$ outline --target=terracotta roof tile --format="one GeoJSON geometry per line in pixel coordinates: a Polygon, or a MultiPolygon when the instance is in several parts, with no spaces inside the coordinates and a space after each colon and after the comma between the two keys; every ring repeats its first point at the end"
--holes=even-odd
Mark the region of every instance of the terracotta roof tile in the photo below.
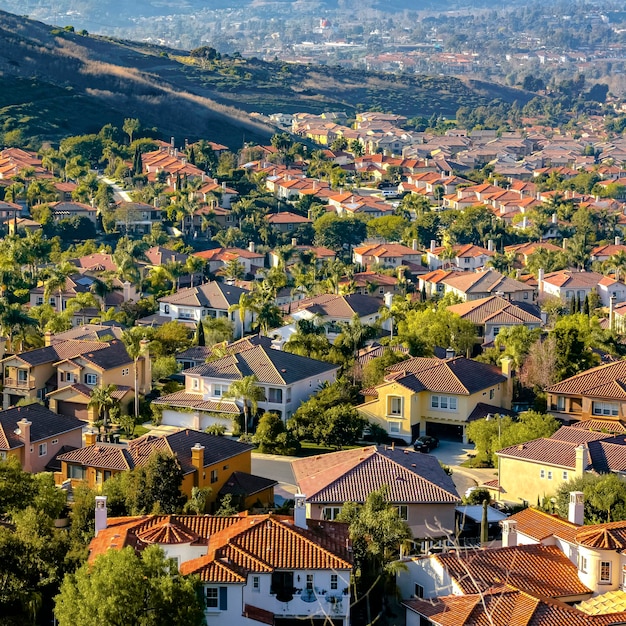
{"type": "Polygon", "coordinates": [[[199,286],[182,289],[173,294],[159,298],[159,302],[163,302],[180,306],[190,306],[211,308],[221,310],[227,310],[232,305],[238,303],[241,295],[247,293],[247,290],[231,285],[212,281],[199,286]]]}
{"type": "Polygon", "coordinates": [[[626,398],[626,360],[621,360],[596,367],[564,380],[548,388],[548,393],[580,395],[613,399],[621,399],[626,398]]]}
{"type": "Polygon", "coordinates": [[[458,304],[447,307],[448,310],[476,324],[492,323],[513,324],[518,324],[531,323],[541,325],[542,321],[540,317],[509,301],[496,295],[487,297],[458,304]]]}
{"type": "Polygon", "coordinates": [[[556,515],[552,515],[533,507],[529,507],[509,517],[508,520],[517,522],[517,531],[539,542],[552,536],[562,539],[571,543],[575,543],[576,534],[581,527],[556,515]]]}
{"type": "Polygon", "coordinates": [[[614,523],[601,524],[584,527],[576,534],[575,539],[580,545],[601,550],[623,551],[626,547],[626,521],[612,522],[614,523]]]}

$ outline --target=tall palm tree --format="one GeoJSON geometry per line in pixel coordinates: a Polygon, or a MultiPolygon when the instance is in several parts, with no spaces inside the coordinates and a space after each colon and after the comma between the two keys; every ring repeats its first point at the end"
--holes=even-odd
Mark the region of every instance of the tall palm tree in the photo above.
{"type": "MultiPolygon", "coordinates": [[[[121,340],[125,347],[129,357],[133,359],[134,367],[134,395],[135,419],[139,417],[139,392],[138,369],[138,363],[139,359],[144,353],[144,348],[142,341],[145,336],[144,330],[138,327],[134,327],[123,332],[121,336],[121,340]]],[[[145,355],[147,359],[150,356],[145,355]]]]}
{"type": "Polygon", "coordinates": [[[244,432],[248,435],[248,429],[251,424],[251,420],[258,411],[258,403],[266,400],[264,390],[256,384],[259,380],[253,374],[242,378],[233,382],[227,392],[223,394],[223,398],[231,398],[240,400],[243,404],[244,422],[244,432]]]}
{"type": "Polygon", "coordinates": [[[258,329],[259,335],[267,334],[271,328],[275,328],[282,325],[283,321],[282,313],[279,307],[270,301],[265,301],[258,305],[257,312],[257,319],[254,327],[258,329]]]}
{"type": "Polygon", "coordinates": [[[247,313],[250,313],[254,319],[254,313],[257,312],[257,303],[255,298],[252,294],[242,293],[238,303],[234,304],[229,307],[229,314],[238,310],[241,327],[241,337],[243,337],[245,333],[245,320],[247,313]]]}
{"type": "Polygon", "coordinates": [[[113,397],[113,393],[117,390],[117,386],[113,384],[102,385],[93,389],[88,405],[88,408],[96,407],[97,411],[98,417],[102,417],[104,429],[108,429],[109,418],[111,409],[117,405],[117,400],[113,397]]]}
{"type": "Polygon", "coordinates": [[[72,274],[77,273],[77,267],[66,261],[61,264],[54,267],[48,272],[48,276],[45,282],[44,291],[44,299],[47,303],[56,290],[58,301],[56,304],[56,308],[59,313],[63,311],[62,294],[67,282],[67,278],[72,274]]]}
{"type": "Polygon", "coordinates": [[[620,280],[620,277],[626,274],[626,254],[623,250],[613,255],[605,262],[604,266],[606,270],[614,272],[615,276],[615,280],[620,280]]]}
{"type": "Polygon", "coordinates": [[[7,352],[13,348],[13,336],[26,326],[37,326],[37,321],[26,314],[19,303],[8,303],[4,297],[0,301],[0,332],[8,339],[7,352]]]}
{"type": "Polygon", "coordinates": [[[243,279],[245,275],[245,266],[236,258],[225,263],[216,273],[224,278],[228,282],[232,282],[243,279]]]}

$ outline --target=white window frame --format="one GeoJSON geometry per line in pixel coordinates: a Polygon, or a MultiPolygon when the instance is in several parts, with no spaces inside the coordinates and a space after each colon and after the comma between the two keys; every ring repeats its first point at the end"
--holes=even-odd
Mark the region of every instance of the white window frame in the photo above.
{"type": "Polygon", "coordinates": [[[552,480],[553,474],[553,472],[549,470],[547,473],[547,478],[548,480],[552,480]]]}
{"type": "Polygon", "coordinates": [[[613,403],[597,401],[592,401],[592,411],[593,415],[602,416],[619,416],[619,406],[617,403],[613,403]]]}
{"type": "Polygon", "coordinates": [[[210,586],[205,588],[205,601],[207,609],[214,609],[219,610],[219,587],[210,586]]]}
{"type": "Polygon", "coordinates": [[[611,561],[600,561],[599,566],[599,574],[598,579],[600,584],[611,584],[612,576],[612,565],[611,561]]]}
{"type": "Polygon", "coordinates": [[[543,479],[545,478],[545,469],[540,469],[540,478],[543,479]]]}
{"type": "Polygon", "coordinates": [[[252,591],[256,593],[260,593],[260,577],[258,576],[253,576],[252,579],[252,591]]]}
{"type": "Polygon", "coordinates": [[[588,558],[582,555],[579,555],[579,559],[578,570],[586,574],[588,565],[587,559],[588,558]]]}
{"type": "Polygon", "coordinates": [[[404,521],[408,521],[408,505],[397,505],[396,507],[397,509],[399,518],[404,521]]]}
{"type": "Polygon", "coordinates": [[[38,457],[42,457],[47,455],[47,442],[43,442],[43,443],[38,444],[38,457]]]}
{"type": "Polygon", "coordinates": [[[330,579],[330,589],[333,590],[337,590],[338,588],[338,575],[336,574],[331,574],[330,579]]]}
{"type": "Polygon", "coordinates": [[[565,397],[563,396],[557,396],[556,401],[556,409],[559,411],[565,411],[565,397]]]}
{"type": "Polygon", "coordinates": [[[127,376],[129,373],[129,368],[123,368],[122,371],[122,376],[127,376]]]}
{"type": "Polygon", "coordinates": [[[323,508],[322,513],[322,520],[333,521],[337,518],[341,511],[341,507],[328,506],[323,508]]]}
{"type": "Polygon", "coordinates": [[[387,398],[387,405],[388,415],[395,416],[403,416],[403,397],[399,396],[389,395],[387,398]]]}
{"type": "Polygon", "coordinates": [[[456,412],[458,409],[458,399],[454,396],[449,396],[433,394],[431,397],[431,408],[441,411],[445,411],[456,412]]]}
{"type": "Polygon", "coordinates": [[[98,383],[98,376],[95,374],[90,373],[86,373],[85,376],[85,384],[90,385],[97,385],[98,383]]]}
{"type": "Polygon", "coordinates": [[[563,471],[562,474],[562,479],[565,481],[569,480],[568,479],[568,473],[567,471],[563,471]]]}
{"type": "Polygon", "coordinates": [[[401,423],[397,421],[389,421],[388,423],[389,429],[389,433],[392,434],[397,434],[401,433],[401,423]]]}

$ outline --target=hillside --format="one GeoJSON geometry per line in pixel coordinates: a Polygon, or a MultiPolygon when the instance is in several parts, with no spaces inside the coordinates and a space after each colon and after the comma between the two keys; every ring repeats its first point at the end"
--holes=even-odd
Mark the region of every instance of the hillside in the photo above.
{"type": "Polygon", "coordinates": [[[350,112],[375,107],[410,116],[440,114],[453,117],[459,106],[477,106],[495,98],[525,103],[528,93],[487,83],[474,86],[453,78],[356,72],[338,67],[269,63],[254,59],[228,58],[203,64],[189,57],[187,52],[92,36],[84,36],[11,14],[0,12],[0,127],[5,133],[17,130],[41,140],[56,140],[66,135],[97,131],[103,124],[110,122],[119,125],[125,117],[138,117],[145,127],[157,127],[165,138],[173,136],[180,140],[206,137],[234,148],[241,146],[243,141],[266,141],[275,130],[258,116],[250,118],[249,113],[343,110],[350,112]]]}

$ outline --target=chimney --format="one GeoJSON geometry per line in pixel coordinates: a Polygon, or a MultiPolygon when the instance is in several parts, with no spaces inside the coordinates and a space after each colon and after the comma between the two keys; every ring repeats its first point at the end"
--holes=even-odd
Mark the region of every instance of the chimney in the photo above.
{"type": "Polygon", "coordinates": [[[564,237],[562,241],[562,247],[565,251],[567,248],[568,242],[568,238],[566,238],[564,237]]]}
{"type": "Polygon", "coordinates": [[[255,243],[252,241],[250,241],[248,247],[249,252],[254,253],[255,251],[255,243]]]}
{"type": "Polygon", "coordinates": [[[522,221],[522,229],[526,229],[528,226],[528,222],[527,217],[528,216],[524,215],[522,221]]]}
{"type": "Polygon", "coordinates": [[[431,240],[430,243],[430,252],[433,253],[434,253],[436,246],[437,243],[436,240],[431,240]]]}
{"type": "Polygon", "coordinates": [[[298,246],[297,245],[297,237],[296,239],[295,237],[291,239],[291,245],[294,247],[298,246]]]}
{"type": "Polygon", "coordinates": [[[139,392],[145,395],[152,391],[152,382],[151,359],[149,349],[150,341],[144,337],[140,342],[141,350],[141,354],[143,365],[142,372],[142,376],[139,381],[139,392]]]}
{"type": "Polygon", "coordinates": [[[517,546],[517,521],[507,519],[502,522],[502,547],[513,547],[517,546]]]}
{"type": "MultiPolygon", "coordinates": [[[[32,423],[27,418],[23,418],[17,422],[17,428],[15,432],[24,444],[24,471],[28,472],[32,472],[31,451],[30,452],[31,438],[31,433],[30,431],[32,423]]],[[[18,407],[17,411],[21,411],[20,407],[18,407]]]]}
{"type": "Polygon", "coordinates": [[[44,334],[44,347],[48,347],[52,344],[52,340],[53,334],[51,331],[46,331],[44,334]]]}
{"type": "Polygon", "coordinates": [[[455,357],[455,351],[452,347],[448,347],[446,350],[446,359],[450,359],[455,357]]]}
{"type": "Polygon", "coordinates": [[[173,149],[175,145],[175,138],[173,137],[171,137],[170,144],[171,148],[173,149]]]}
{"type": "Polygon", "coordinates": [[[619,236],[615,236],[614,245],[616,246],[620,246],[621,244],[621,238],[619,236]]]}
{"type": "Polygon", "coordinates": [[[384,295],[384,303],[387,308],[391,308],[393,300],[393,294],[390,292],[386,292],[384,295]]]}
{"type": "Polygon", "coordinates": [[[555,211],[552,215],[552,220],[551,218],[552,224],[557,224],[557,219],[558,217],[556,212],[555,211]]]}
{"type": "Polygon", "coordinates": [[[85,443],[85,447],[89,447],[95,445],[97,440],[97,432],[94,430],[89,429],[91,430],[86,431],[85,434],[84,439],[85,443]]]}
{"type": "Polygon", "coordinates": [[[294,523],[297,528],[307,529],[306,516],[306,495],[297,492],[294,496],[294,523]]]}
{"type": "Polygon", "coordinates": [[[615,293],[610,296],[609,305],[609,326],[610,330],[614,330],[615,324],[615,316],[614,311],[616,299],[616,295],[615,293]]]}
{"type": "Polygon", "coordinates": [[[494,250],[494,243],[492,239],[489,239],[487,243],[487,250],[493,252],[494,250]]]}
{"type": "Polygon", "coordinates": [[[123,285],[123,298],[125,302],[129,301],[131,298],[131,290],[132,284],[128,281],[124,281],[122,287],[123,285]]]}
{"type": "Polygon", "coordinates": [[[544,271],[544,269],[543,268],[539,268],[538,271],[538,276],[537,280],[538,284],[538,292],[541,293],[543,292],[544,271]]]}
{"type": "Polygon", "coordinates": [[[586,468],[587,448],[586,444],[581,444],[576,447],[575,452],[575,477],[582,477],[584,474],[586,468]]]}
{"type": "Polygon", "coordinates": [[[196,475],[194,479],[194,483],[196,486],[200,486],[200,479],[204,476],[202,476],[204,469],[204,447],[200,443],[196,443],[191,449],[192,459],[192,464],[196,471],[196,475]]]}
{"type": "Polygon", "coordinates": [[[583,492],[577,491],[569,493],[568,521],[581,526],[584,524],[584,496],[583,492]]]}
{"type": "Polygon", "coordinates": [[[222,182],[221,185],[223,190],[226,190],[226,182],[222,182]]]}
{"type": "Polygon", "coordinates": [[[95,535],[97,536],[100,531],[106,529],[108,524],[107,521],[107,496],[95,496],[95,535]]]}

